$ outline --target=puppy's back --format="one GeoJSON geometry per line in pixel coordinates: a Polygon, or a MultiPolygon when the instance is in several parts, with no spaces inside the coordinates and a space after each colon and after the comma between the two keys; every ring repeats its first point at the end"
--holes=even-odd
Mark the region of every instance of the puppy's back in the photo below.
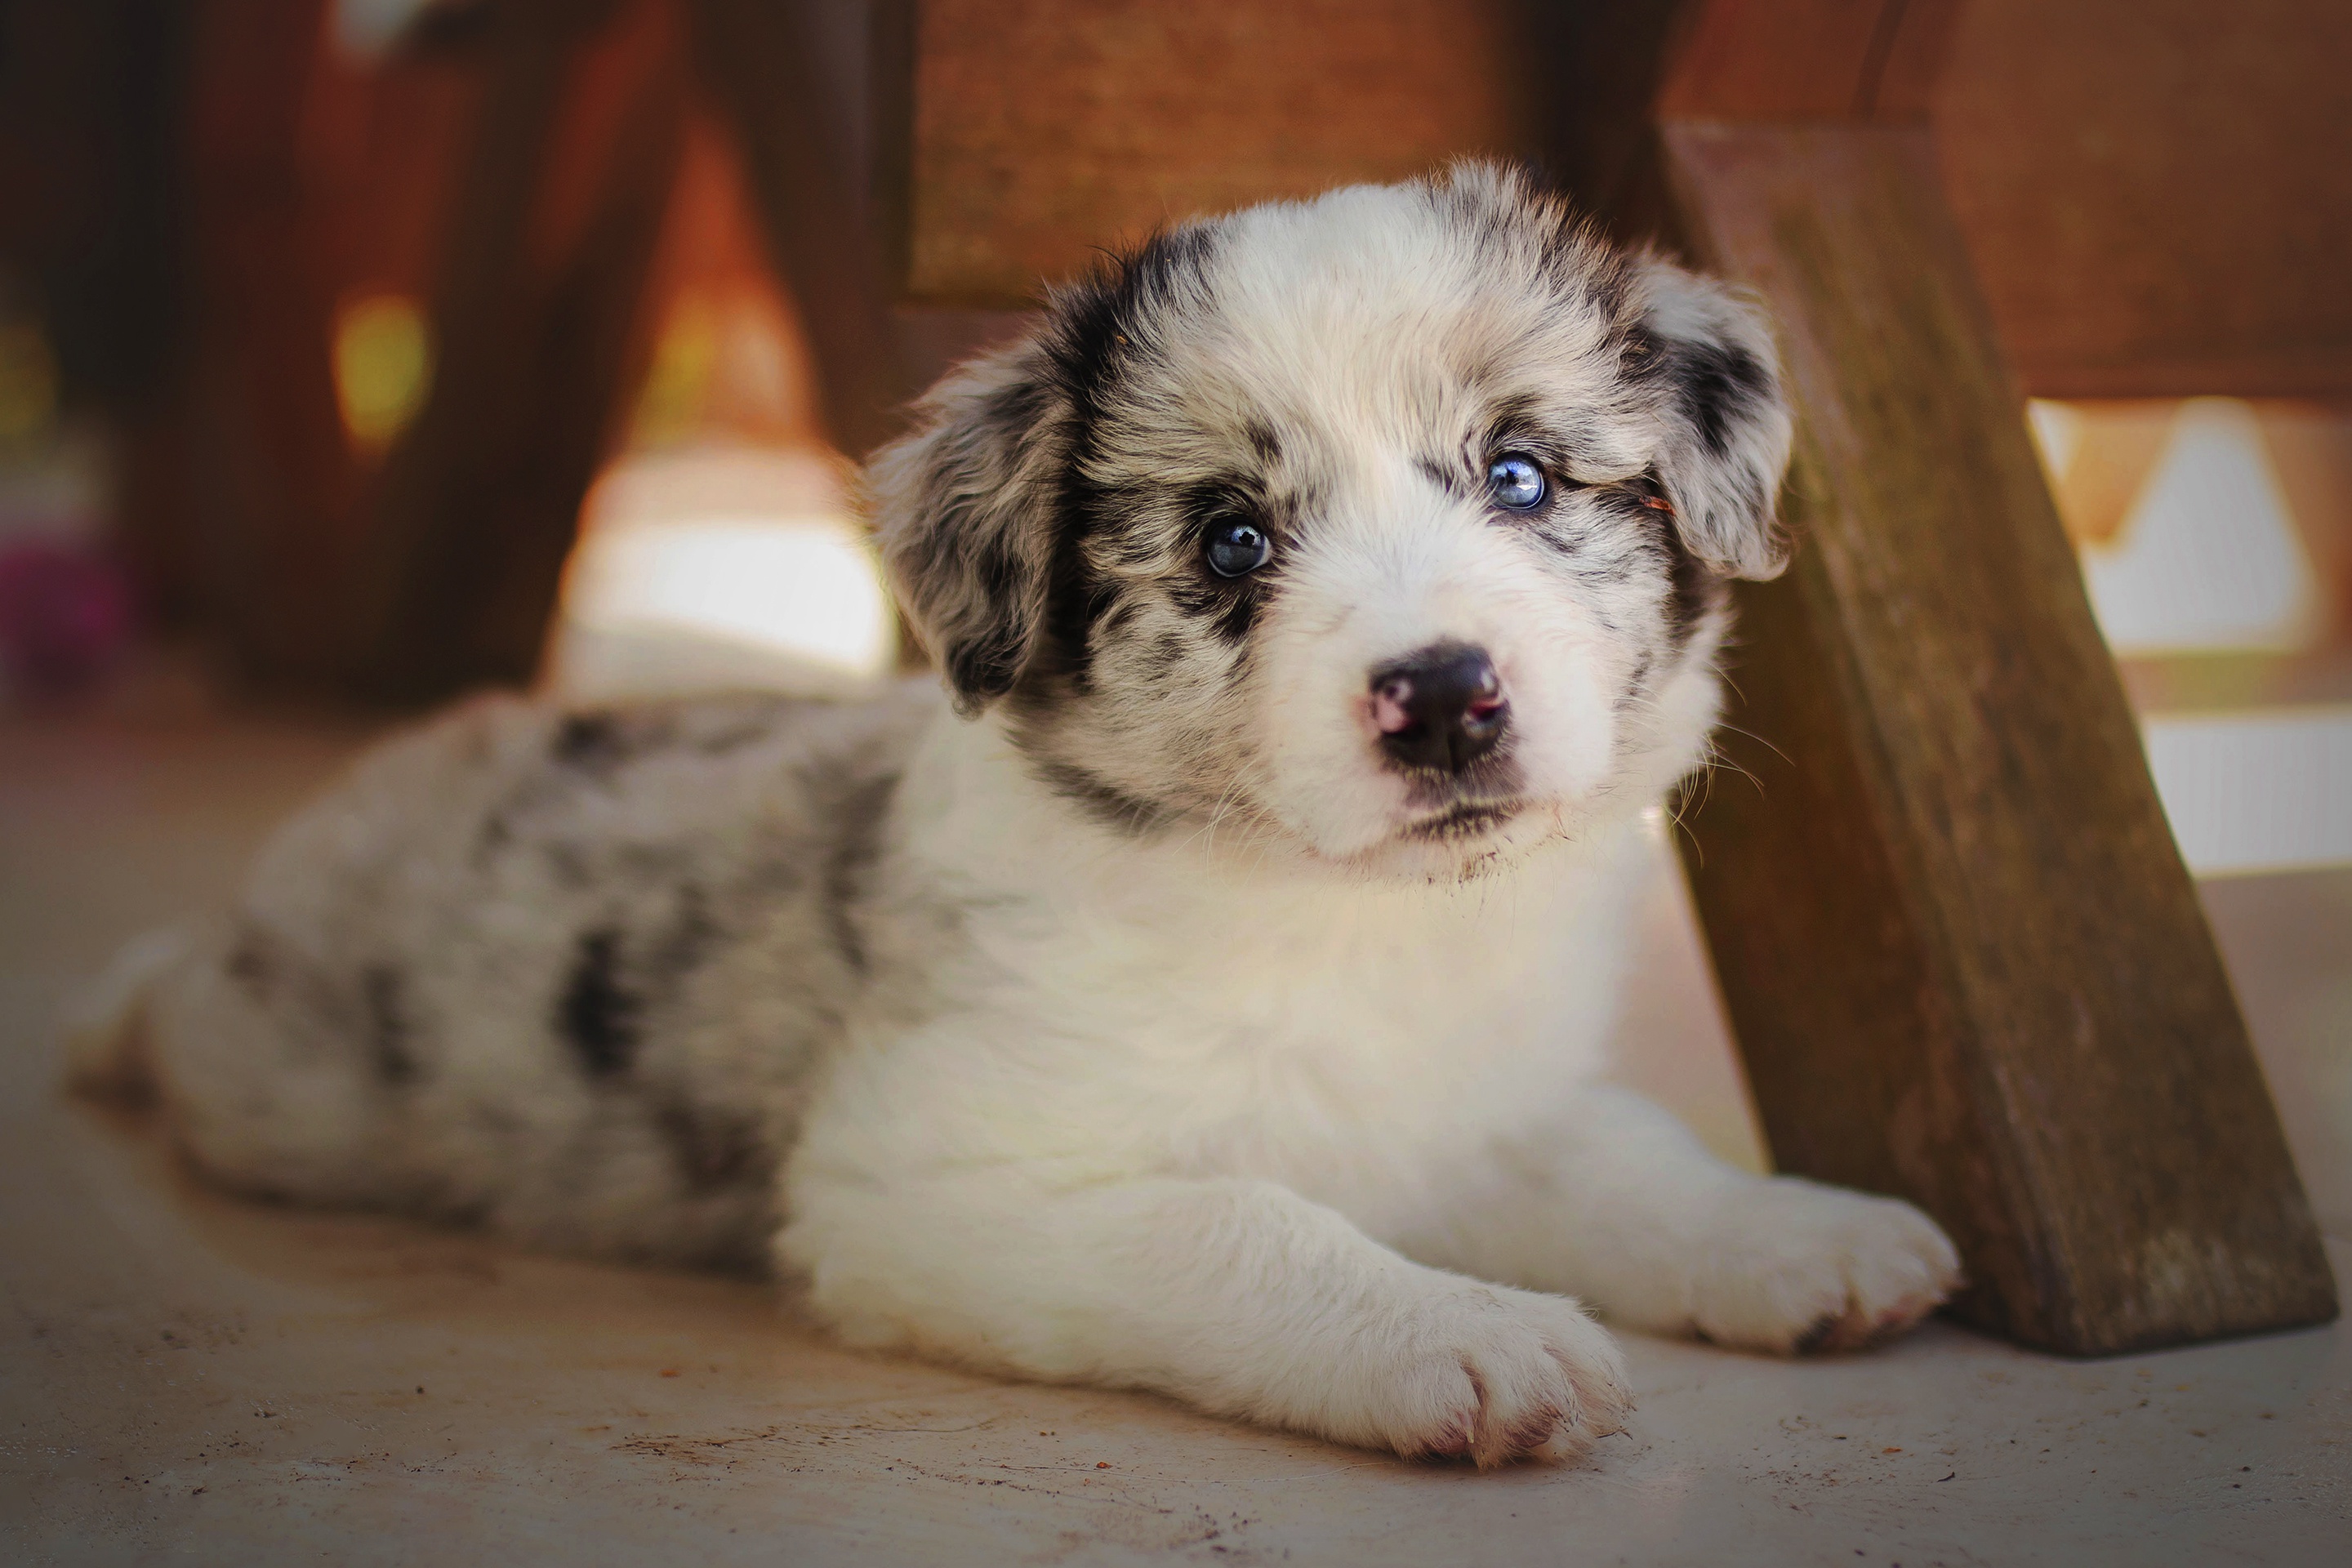
{"type": "Polygon", "coordinates": [[[307,1202],[388,1208],[478,1223],[563,1249],[656,1260],[759,1267],[772,1217],[773,1167],[791,1137],[809,1069],[835,1039],[866,982],[861,911],[905,754],[938,699],[924,688],[848,703],[747,695],[575,710],[507,697],[479,700],[379,746],[272,839],[231,912],[179,938],[175,950],[121,973],[111,1005],[84,1021],[77,1080],[113,1091],[152,1085],[183,1146],[215,1177],[240,1189],[307,1202]]]}

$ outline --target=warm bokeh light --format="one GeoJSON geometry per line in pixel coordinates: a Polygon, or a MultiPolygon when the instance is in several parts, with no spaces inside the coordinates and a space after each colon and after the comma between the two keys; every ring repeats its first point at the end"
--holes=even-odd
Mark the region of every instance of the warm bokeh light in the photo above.
{"type": "Polygon", "coordinates": [[[47,343],[38,328],[28,322],[0,321],[0,441],[25,439],[47,427],[56,413],[58,371],[47,343]]]}
{"type": "Polygon", "coordinates": [[[375,294],[349,300],[337,312],[333,347],[334,381],[343,424],[355,447],[373,453],[389,446],[421,406],[430,389],[434,357],[430,327],[420,302],[403,295],[375,294]]]}

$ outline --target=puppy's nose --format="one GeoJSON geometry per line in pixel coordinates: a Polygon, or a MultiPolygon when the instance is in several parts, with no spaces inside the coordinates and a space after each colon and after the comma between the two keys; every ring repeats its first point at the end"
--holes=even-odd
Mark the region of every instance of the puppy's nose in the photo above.
{"type": "Polygon", "coordinates": [[[1371,710],[1382,748],[1394,762],[1408,768],[1455,773],[1492,748],[1508,726],[1508,709],[1493,663],[1484,649],[1456,642],[1442,642],[1374,670],[1370,679],[1371,710]]]}

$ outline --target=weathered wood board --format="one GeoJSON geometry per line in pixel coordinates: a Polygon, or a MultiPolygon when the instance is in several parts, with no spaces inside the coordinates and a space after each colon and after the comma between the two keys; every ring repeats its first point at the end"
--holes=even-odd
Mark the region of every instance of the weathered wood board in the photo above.
{"type": "Polygon", "coordinates": [[[1512,47],[1508,5],[1431,0],[1297,0],[1290,4],[1165,5],[1161,0],[928,0],[919,7],[915,47],[908,294],[920,301],[1013,307],[1090,263],[1098,248],[1133,241],[1169,220],[1268,199],[1312,195],[1337,184],[1411,177],[1458,153],[1526,151],[1519,97],[1536,82],[1512,47]]]}
{"type": "Polygon", "coordinates": [[[2150,783],[2136,731],[2028,441],[1958,236],[1941,202],[1925,128],[1669,123],[1664,145],[1686,236],[1706,261],[1759,290],[1781,324],[1801,432],[1789,508],[1805,542],[1787,577],[1744,593],[1727,763],[1685,810],[1690,877],[1775,1159],[1781,1168],[1913,1197],[1953,1231],[1972,1278],[1959,1311],[2030,1344],[2090,1355],[2321,1321],[2336,1310],[2330,1272],[2227,982],[2150,783]]]}
{"type": "Polygon", "coordinates": [[[1675,46],[1676,71],[1659,107],[1671,117],[1787,121],[1931,115],[1940,130],[1939,169],[2008,356],[2027,391],[2042,395],[2322,395],[2352,392],[2352,290],[2340,286],[2352,226],[2352,100],[2338,81],[2352,47],[2352,7],[2264,0],[2223,8],[2201,0],[1835,0],[1696,5],[1678,0],[1364,0],[1261,5],[1252,0],[922,0],[916,6],[906,224],[907,297],[929,302],[1009,309],[1163,221],[1354,181],[1402,178],[1465,153],[1528,156],[1567,172],[1580,161],[1552,134],[1562,106],[1638,118],[1661,44],[1675,46]]]}

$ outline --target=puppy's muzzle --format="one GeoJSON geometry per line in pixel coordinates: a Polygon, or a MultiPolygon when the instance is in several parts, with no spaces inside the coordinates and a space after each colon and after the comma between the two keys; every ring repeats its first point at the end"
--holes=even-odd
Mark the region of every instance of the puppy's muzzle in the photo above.
{"type": "Polygon", "coordinates": [[[1382,751],[1396,765],[1409,770],[1456,774],[1494,748],[1509,726],[1509,708],[1492,661],[1485,649],[1451,641],[1434,644],[1375,670],[1370,678],[1371,710],[1382,751]]]}

